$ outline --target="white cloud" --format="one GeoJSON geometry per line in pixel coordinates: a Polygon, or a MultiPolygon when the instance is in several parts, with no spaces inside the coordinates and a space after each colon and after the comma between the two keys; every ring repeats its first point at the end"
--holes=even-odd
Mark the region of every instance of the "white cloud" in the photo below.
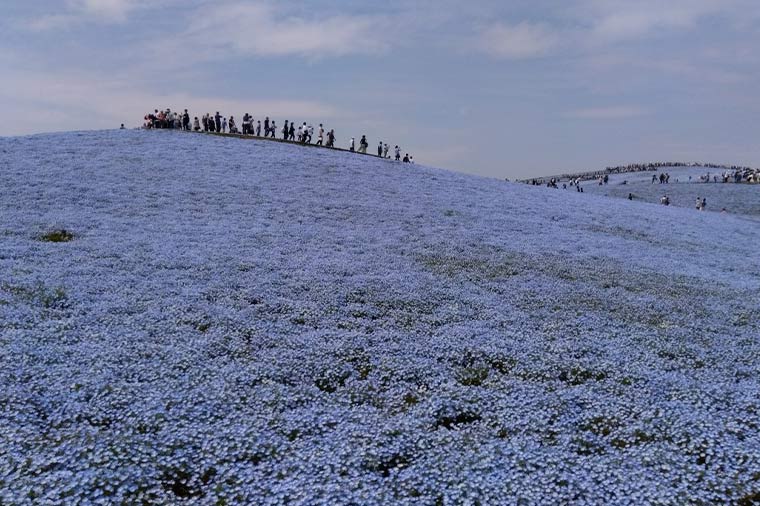
{"type": "Polygon", "coordinates": [[[386,21],[381,17],[340,15],[329,17],[304,17],[283,15],[272,4],[260,2],[238,2],[204,5],[192,15],[189,27],[179,39],[177,44],[202,44],[205,54],[216,56],[227,53],[264,56],[298,55],[311,58],[352,54],[369,54],[381,52],[388,48],[389,42],[385,35],[386,21]]]}
{"type": "Polygon", "coordinates": [[[515,25],[499,24],[491,25],[480,34],[477,45],[480,50],[497,57],[507,59],[523,59],[543,56],[556,47],[559,39],[558,34],[546,25],[523,22],[515,25]]]}
{"type": "Polygon", "coordinates": [[[620,40],[635,39],[662,32],[689,30],[695,28],[702,19],[724,16],[733,20],[739,20],[747,16],[756,16],[758,12],[757,4],[749,3],[744,0],[669,0],[664,2],[660,0],[638,0],[634,2],[626,0],[586,0],[581,6],[579,10],[591,25],[591,35],[602,40],[620,40]]]}
{"type": "Polygon", "coordinates": [[[580,119],[603,120],[627,119],[649,115],[652,112],[639,106],[632,106],[622,105],[620,106],[614,106],[590,108],[580,109],[569,112],[565,114],[566,117],[580,119]]]}
{"type": "Polygon", "coordinates": [[[121,21],[125,19],[130,10],[134,9],[138,3],[134,0],[73,0],[72,3],[75,9],[79,10],[93,16],[110,20],[121,21]]]}
{"type": "Polygon", "coordinates": [[[144,0],[66,0],[63,11],[47,14],[30,20],[25,24],[31,31],[45,31],[61,29],[68,29],[83,23],[91,22],[122,23],[127,21],[129,14],[137,8],[157,5],[157,1],[149,3],[144,0]]]}
{"type": "Polygon", "coordinates": [[[259,119],[267,115],[274,118],[296,118],[320,120],[333,119],[338,113],[332,106],[317,101],[303,100],[269,100],[265,98],[256,100],[243,100],[190,94],[181,92],[166,94],[155,93],[130,81],[96,79],[91,76],[58,76],[51,80],[48,75],[32,73],[17,73],[5,76],[0,86],[0,103],[13,104],[16,110],[23,111],[23,118],[29,119],[28,126],[25,122],[0,123],[0,135],[14,135],[44,131],[109,128],[117,127],[122,122],[129,127],[141,124],[143,115],[150,110],[169,107],[173,110],[188,109],[193,116],[219,111],[226,115],[242,116],[247,111],[259,119]]]}

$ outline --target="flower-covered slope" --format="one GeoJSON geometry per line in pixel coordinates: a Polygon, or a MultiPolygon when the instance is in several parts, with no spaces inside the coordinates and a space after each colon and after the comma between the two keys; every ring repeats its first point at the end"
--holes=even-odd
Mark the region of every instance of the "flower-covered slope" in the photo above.
{"type": "Polygon", "coordinates": [[[118,131],[0,138],[0,504],[165,504],[436,505],[483,504],[753,504],[760,496],[760,253],[760,230],[742,218],[520,185],[325,150],[168,132],[118,131]]]}

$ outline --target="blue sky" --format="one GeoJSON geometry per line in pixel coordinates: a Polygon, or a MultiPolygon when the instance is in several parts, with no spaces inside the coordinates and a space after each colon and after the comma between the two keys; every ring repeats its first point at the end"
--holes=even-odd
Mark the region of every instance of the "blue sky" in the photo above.
{"type": "Polygon", "coordinates": [[[335,128],[339,144],[345,145],[349,137],[367,134],[373,147],[380,138],[413,154],[418,162],[494,177],[524,177],[652,160],[698,160],[760,165],[760,2],[745,0],[565,0],[561,1],[421,0],[290,2],[227,0],[4,0],[0,22],[0,107],[5,120],[0,123],[0,135],[138,125],[145,111],[165,107],[240,116],[244,113],[307,122],[335,128]]]}

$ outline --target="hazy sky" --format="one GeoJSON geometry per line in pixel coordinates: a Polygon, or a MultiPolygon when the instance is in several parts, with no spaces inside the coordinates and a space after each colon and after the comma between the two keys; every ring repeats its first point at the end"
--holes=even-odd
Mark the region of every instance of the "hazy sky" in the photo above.
{"type": "Polygon", "coordinates": [[[145,112],[156,108],[188,109],[194,115],[220,110],[223,114],[265,116],[335,127],[340,146],[366,132],[374,149],[378,139],[400,145],[421,163],[496,177],[525,177],[639,161],[694,160],[760,165],[760,3],[756,0],[419,0],[351,1],[137,0],[2,0],[0,23],[0,135],[139,125],[145,112]]]}

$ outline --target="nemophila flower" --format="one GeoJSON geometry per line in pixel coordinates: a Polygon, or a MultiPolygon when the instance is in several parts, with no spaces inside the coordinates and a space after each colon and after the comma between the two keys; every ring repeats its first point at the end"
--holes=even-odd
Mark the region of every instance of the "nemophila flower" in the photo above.
{"type": "Polygon", "coordinates": [[[757,496],[760,454],[757,364],[760,280],[748,266],[758,264],[758,232],[741,218],[644,204],[517,185],[417,166],[412,169],[381,160],[271,143],[154,132],[119,131],[0,139],[0,382],[0,502],[11,504],[563,504],[639,504],[746,503],[757,496]],[[71,232],[71,241],[49,242],[38,238],[56,229],[71,232]]]}

